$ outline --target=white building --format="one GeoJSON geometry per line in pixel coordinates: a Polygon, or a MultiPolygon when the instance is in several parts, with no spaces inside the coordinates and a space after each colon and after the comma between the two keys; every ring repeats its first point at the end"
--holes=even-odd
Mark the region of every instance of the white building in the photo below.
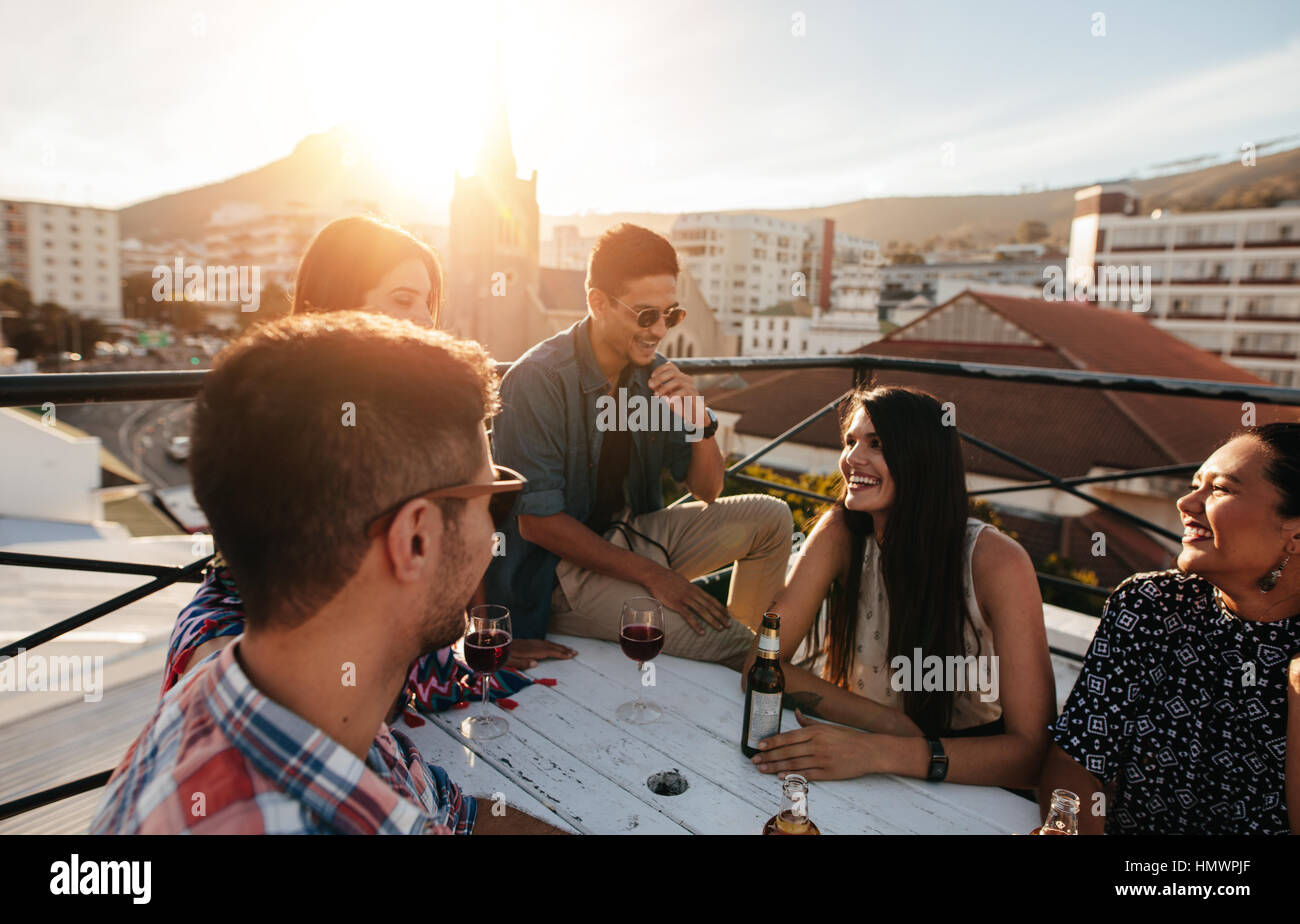
{"type": "Polygon", "coordinates": [[[684,270],[694,275],[725,330],[740,335],[742,352],[749,355],[774,355],[783,352],[842,353],[879,338],[878,308],[882,283],[880,248],[875,241],[836,231],[833,220],[813,220],[803,224],[754,214],[693,213],[679,216],[670,235],[684,270]],[[768,309],[802,300],[812,304],[811,316],[805,317],[794,311],[769,316],[768,309]],[[767,330],[766,323],[780,316],[788,326],[785,331],[767,330]],[[756,327],[750,316],[762,313],[756,327]],[[772,347],[766,344],[772,332],[772,347]]]}
{"type": "Polygon", "coordinates": [[[916,294],[925,294],[936,303],[943,302],[936,295],[942,281],[962,283],[961,288],[983,289],[989,285],[999,286],[1006,285],[1029,287],[1042,294],[1045,282],[1045,272],[1050,268],[1064,269],[1064,261],[1059,259],[1042,259],[1028,260],[1008,259],[1004,260],[974,262],[897,264],[884,267],[881,272],[886,300],[891,294],[899,293],[908,298],[916,294]]]}
{"type": "Polygon", "coordinates": [[[833,220],[809,221],[810,234],[803,261],[809,284],[809,297],[814,307],[806,346],[801,352],[818,355],[845,353],[878,339],[882,334],[879,319],[879,307],[882,285],[880,249],[876,241],[836,231],[833,220]]]}
{"type": "Polygon", "coordinates": [[[120,275],[123,280],[136,275],[151,275],[157,266],[172,267],[176,258],[181,258],[185,265],[205,266],[206,262],[206,252],[203,245],[181,240],[158,242],[145,242],[135,237],[120,241],[119,250],[120,275]]]}
{"type": "Polygon", "coordinates": [[[596,242],[597,238],[580,236],[578,225],[562,225],[554,227],[551,239],[541,242],[539,248],[539,265],[546,268],[586,270],[589,255],[596,242]]]}
{"type": "Polygon", "coordinates": [[[299,262],[312,238],[333,216],[329,213],[304,205],[291,203],[271,210],[255,204],[234,202],[225,204],[213,212],[209,222],[205,241],[208,265],[217,266],[259,266],[261,285],[275,284],[288,291],[292,289],[299,262]]]}
{"type": "Polygon", "coordinates": [[[0,275],[13,277],[28,289],[35,303],[52,302],[82,317],[115,320],[122,317],[119,259],[119,233],[117,212],[111,210],[48,203],[0,200],[0,275]]]}
{"type": "Polygon", "coordinates": [[[684,270],[690,270],[727,334],[743,334],[745,315],[795,298],[804,264],[804,250],[811,233],[807,225],[753,214],[690,213],[680,216],[674,223],[670,236],[684,270]]]}
{"type": "Polygon", "coordinates": [[[746,356],[810,355],[812,316],[813,312],[810,304],[802,299],[772,306],[744,317],[744,331],[741,344],[741,353],[746,356]]]}
{"type": "MultiPolygon", "coordinates": [[[[1152,288],[1147,315],[1151,323],[1246,370],[1283,386],[1300,385],[1300,226],[1300,204],[1271,208],[1172,214],[1158,211],[1141,215],[1135,191],[1126,185],[1093,186],[1076,193],[1067,276],[1072,282],[1093,279],[1107,267],[1130,267],[1142,274],[1149,269],[1152,288]]],[[[1098,302],[1105,307],[1132,309],[1132,299],[1110,299],[1098,302]]]]}

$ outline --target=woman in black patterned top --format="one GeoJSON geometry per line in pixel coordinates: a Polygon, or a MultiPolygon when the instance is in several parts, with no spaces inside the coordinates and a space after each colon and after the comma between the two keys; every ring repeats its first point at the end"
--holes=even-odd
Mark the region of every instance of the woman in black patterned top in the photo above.
{"type": "Polygon", "coordinates": [[[1177,502],[1185,529],[1176,570],[1135,575],[1119,586],[1110,598],[1071,696],[1051,731],[1054,743],[1043,766],[1040,794],[1061,786],[1082,796],[1080,832],[1105,833],[1300,833],[1300,423],[1277,423],[1245,430],[1218,449],[1195,474],[1190,491],[1177,502]]]}

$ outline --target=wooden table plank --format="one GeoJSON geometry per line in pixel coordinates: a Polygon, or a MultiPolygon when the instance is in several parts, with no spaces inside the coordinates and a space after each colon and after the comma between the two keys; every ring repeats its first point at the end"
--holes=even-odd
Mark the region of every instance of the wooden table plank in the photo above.
{"type": "MultiPolygon", "coordinates": [[[[512,731],[507,736],[485,742],[466,742],[470,748],[491,754],[495,745],[504,756],[511,753],[511,736],[541,736],[624,792],[624,805],[641,804],[642,829],[647,812],[692,833],[724,833],[758,830],[774,810],[762,815],[761,810],[718,785],[703,774],[686,773],[690,784],[683,794],[672,796],[655,794],[646,786],[653,773],[683,768],[682,756],[634,733],[633,726],[623,724],[612,715],[618,704],[634,697],[607,685],[603,698],[593,706],[572,695],[540,685],[522,690],[517,699],[520,705],[508,715],[512,731]]],[[[570,662],[562,664],[560,687],[566,686],[568,677],[590,671],[584,666],[570,662]]],[[[445,726],[455,730],[463,716],[446,715],[445,726]]],[[[590,813],[583,813],[589,826],[593,820],[590,813]]]]}
{"type": "MultiPolygon", "coordinates": [[[[479,797],[479,817],[491,814],[498,794],[503,795],[508,809],[518,809],[566,831],[574,832],[578,830],[556,812],[464,745],[461,738],[437,723],[426,721],[423,726],[411,727],[400,721],[397,727],[417,745],[426,761],[441,766],[464,793],[479,797]]],[[[454,714],[464,716],[464,710],[456,710],[454,714]]]]}
{"type": "MultiPolygon", "coordinates": [[[[1006,833],[1028,831],[1039,823],[1035,804],[1001,789],[948,783],[939,784],[888,775],[874,775],[853,780],[816,782],[810,792],[810,815],[835,820],[827,829],[862,833],[882,830],[897,833],[1006,833]]],[[[779,802],[779,785],[774,776],[758,774],[738,750],[743,699],[737,673],[719,665],[665,656],[656,659],[656,686],[647,690],[649,697],[666,710],[666,718],[645,731],[656,736],[671,753],[691,754],[687,762],[703,768],[713,781],[751,801],[770,816],[779,802]],[[681,720],[696,725],[700,733],[684,741],[681,720]]],[[[580,663],[613,684],[625,683],[626,699],[635,694],[636,668],[614,643],[560,636],[557,640],[580,651],[576,662],[545,662],[536,672],[556,676],[563,690],[568,669],[580,663]]],[[[608,695],[596,689],[576,690],[592,681],[577,672],[568,677],[577,692],[595,702],[608,695]]],[[[782,728],[798,727],[792,712],[784,712],[782,728]]]]}
{"type": "Polygon", "coordinates": [[[547,686],[534,685],[518,693],[519,709],[505,714],[510,723],[509,734],[485,741],[466,741],[459,737],[458,726],[467,714],[464,710],[450,710],[431,719],[450,732],[468,748],[582,833],[627,833],[633,831],[656,834],[685,834],[688,830],[662,814],[644,799],[630,797],[628,790],[613,781],[589,761],[599,758],[592,755],[577,756],[564,742],[556,742],[532,728],[522,717],[530,712],[545,713],[567,709],[567,702],[547,686]]]}

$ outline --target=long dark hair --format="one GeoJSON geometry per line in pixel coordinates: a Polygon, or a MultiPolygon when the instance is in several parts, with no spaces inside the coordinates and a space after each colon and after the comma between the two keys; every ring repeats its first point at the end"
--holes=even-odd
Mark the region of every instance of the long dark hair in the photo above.
{"type": "Polygon", "coordinates": [[[315,313],[364,308],[364,295],[395,267],[410,259],[420,259],[427,269],[431,284],[428,309],[436,327],[442,302],[443,276],[439,260],[432,248],[401,227],[364,216],[349,216],[331,221],[317,233],[301,259],[296,277],[292,314],[315,313]]]}
{"type": "Polygon", "coordinates": [[[1260,440],[1267,452],[1268,460],[1265,466],[1265,477],[1278,491],[1281,496],[1277,512],[1284,518],[1300,517],[1300,422],[1277,422],[1269,424],[1244,428],[1235,433],[1233,437],[1248,435],[1260,440]]]}
{"type": "MultiPolygon", "coordinates": [[[[935,397],[916,388],[878,387],[853,393],[841,418],[841,435],[846,435],[857,412],[864,409],[873,425],[896,490],[881,545],[881,569],[889,606],[889,659],[901,654],[913,660],[914,649],[943,658],[964,655],[964,627],[970,618],[965,601],[964,548],[968,503],[960,441],[955,425],[944,425],[945,409],[935,397]]],[[[829,515],[842,515],[852,536],[849,570],[844,585],[833,587],[827,611],[829,620],[824,632],[825,679],[845,687],[855,659],[859,596],[865,544],[875,528],[871,514],[846,509],[847,484],[829,515]]],[[[903,693],[904,712],[928,735],[946,732],[952,716],[954,691],[913,691],[903,693]]]]}

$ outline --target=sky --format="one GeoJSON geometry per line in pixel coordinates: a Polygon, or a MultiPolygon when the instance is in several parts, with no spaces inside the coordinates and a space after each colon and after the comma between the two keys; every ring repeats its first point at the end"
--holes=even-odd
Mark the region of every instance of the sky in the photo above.
{"type": "Polygon", "coordinates": [[[426,210],[445,209],[455,171],[470,172],[492,95],[492,74],[498,49],[520,174],[539,171],[538,202],[546,214],[805,207],[879,196],[993,193],[1075,185],[1149,173],[1157,165],[1206,154],[1220,161],[1278,138],[1300,145],[1300,3],[1201,0],[976,2],[712,2],[697,0],[460,3],[305,0],[41,0],[0,0],[0,197],[117,207],[236,175],[287,155],[304,136],[340,125],[352,126],[426,210]]]}

